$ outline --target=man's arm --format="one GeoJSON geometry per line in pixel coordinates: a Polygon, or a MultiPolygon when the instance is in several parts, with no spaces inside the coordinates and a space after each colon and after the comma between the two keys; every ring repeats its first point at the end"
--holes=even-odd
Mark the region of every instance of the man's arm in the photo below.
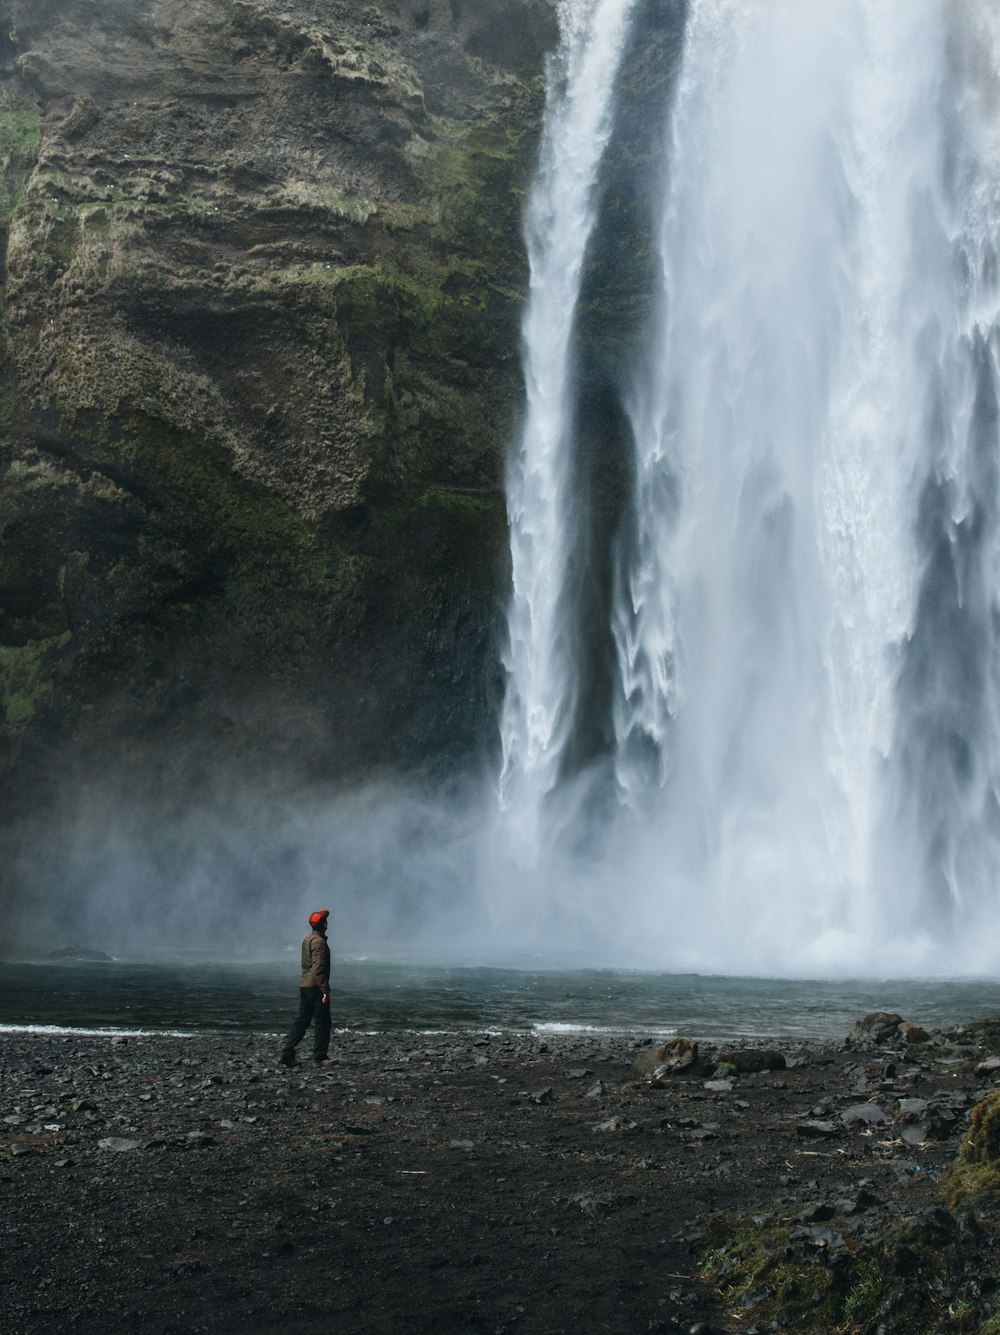
{"type": "Polygon", "coordinates": [[[329,991],[330,957],[329,947],[324,939],[317,934],[312,940],[311,944],[312,964],[312,973],[315,984],[320,988],[324,1002],[328,999],[329,991]]]}

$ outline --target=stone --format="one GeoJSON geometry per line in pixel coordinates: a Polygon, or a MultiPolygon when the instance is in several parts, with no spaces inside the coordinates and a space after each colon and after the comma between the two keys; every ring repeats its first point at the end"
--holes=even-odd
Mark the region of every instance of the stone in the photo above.
{"type": "MultiPolygon", "coordinates": [[[[21,424],[3,438],[4,618],[5,684],[18,706],[0,714],[2,765],[24,761],[23,838],[30,841],[41,790],[25,777],[57,738],[104,754],[111,777],[122,759],[144,772],[136,720],[169,726],[198,749],[210,718],[214,753],[238,765],[287,741],[341,776],[366,770],[373,736],[390,765],[423,753],[444,728],[467,751],[480,733],[479,699],[494,670],[487,625],[507,540],[501,482],[519,388],[520,301],[527,275],[519,215],[534,163],[543,57],[555,40],[555,8],[544,0],[462,2],[436,37],[373,35],[365,4],[308,6],[209,0],[92,4],[90,0],[19,0],[4,9],[0,67],[3,171],[4,421],[21,424]],[[254,671],[242,650],[265,628],[261,654],[282,709],[228,710],[227,700],[243,697],[254,671]],[[177,593],[193,613],[168,672],[155,669],[176,628],[177,593]],[[339,527],[362,510],[374,526],[361,549],[339,527]],[[449,681],[426,665],[443,655],[465,666],[449,681]],[[441,615],[465,607],[446,653],[441,615]],[[399,675],[369,671],[390,650],[399,675]],[[392,720],[425,717],[416,736],[392,720]],[[233,347],[220,346],[220,329],[240,329],[233,347]],[[38,448],[59,420],[58,449],[38,448]],[[90,654],[89,644],[115,644],[111,655],[90,654]],[[330,729],[344,758],[331,766],[330,729]],[[146,680],[142,703],[125,684],[146,680]],[[113,694],[115,711],[93,708],[113,694]],[[386,619],[367,616],[375,598],[386,619]]],[[[5,871],[18,867],[10,808],[5,808],[5,871]]],[[[5,794],[18,791],[13,770],[4,769],[5,794]]]]}
{"type": "Polygon", "coordinates": [[[99,1148],[111,1152],[129,1152],[141,1149],[144,1145],[141,1140],[123,1137],[110,1136],[99,1139],[97,1143],[99,1148]]]}
{"type": "Polygon", "coordinates": [[[922,1116],[921,1123],[929,1138],[939,1140],[946,1139],[957,1132],[959,1124],[958,1117],[955,1111],[942,1105],[930,1104],[922,1116]]]}
{"type": "Polygon", "coordinates": [[[900,1035],[908,1045],[928,1042],[930,1037],[927,1030],[918,1023],[910,1021],[904,1021],[897,1027],[900,1035]]]}
{"type": "Polygon", "coordinates": [[[718,1053],[718,1064],[733,1067],[739,1074],[786,1069],[787,1062],[783,1053],[771,1049],[750,1049],[728,1050],[718,1053]]]}
{"type": "Polygon", "coordinates": [[[899,1099],[899,1112],[905,1118],[917,1117],[925,1112],[929,1105],[927,1100],[916,1097],[908,1097],[899,1099]]]}
{"type": "Polygon", "coordinates": [[[891,1116],[885,1109],[874,1103],[865,1103],[857,1105],[853,1105],[841,1113],[841,1120],[847,1125],[863,1125],[870,1126],[879,1125],[891,1121],[891,1116]]]}
{"type": "Polygon", "coordinates": [[[638,1130],[638,1123],[617,1115],[593,1127],[594,1131],[609,1133],[630,1133],[638,1130]]]}
{"type": "Polygon", "coordinates": [[[796,1124],[796,1134],[805,1138],[832,1138],[839,1134],[838,1128],[832,1121],[817,1119],[806,1119],[796,1124]]]}
{"type": "Polygon", "coordinates": [[[803,1223],[815,1223],[827,1221],[835,1216],[836,1211],[834,1206],[828,1202],[819,1202],[805,1206],[799,1217],[803,1223]]]}
{"type": "Polygon", "coordinates": [[[697,1042],[681,1037],[676,1037],[661,1045],[642,1051],[634,1063],[637,1070],[653,1079],[659,1079],[688,1069],[697,1062],[699,1049],[697,1042]]]}
{"type": "Polygon", "coordinates": [[[881,1043],[897,1034],[898,1027],[902,1022],[902,1015],[880,1010],[866,1015],[856,1023],[851,1035],[851,1040],[865,1044],[881,1043]]]}
{"type": "Polygon", "coordinates": [[[734,1084],[733,1079],[714,1079],[704,1082],[703,1087],[710,1092],[719,1093],[728,1093],[732,1091],[734,1084]]]}

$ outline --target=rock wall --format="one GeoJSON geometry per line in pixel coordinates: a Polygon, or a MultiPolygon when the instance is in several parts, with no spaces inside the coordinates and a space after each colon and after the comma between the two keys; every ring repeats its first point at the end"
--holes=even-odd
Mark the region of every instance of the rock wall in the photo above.
{"type": "Polygon", "coordinates": [[[519,323],[526,280],[519,221],[540,121],[542,60],[556,37],[551,0],[135,0],[0,0],[0,280],[0,795],[10,812],[39,811],[66,768],[127,774],[149,764],[285,766],[308,780],[467,755],[483,744],[502,684],[494,648],[506,566],[502,465],[520,414],[519,323]]]}

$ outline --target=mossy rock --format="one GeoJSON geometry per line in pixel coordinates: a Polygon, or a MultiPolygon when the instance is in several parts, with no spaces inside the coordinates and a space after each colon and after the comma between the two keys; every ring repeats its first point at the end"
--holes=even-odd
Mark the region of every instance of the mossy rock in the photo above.
{"type": "Polygon", "coordinates": [[[0,224],[7,224],[22,199],[25,185],[38,156],[41,139],[41,116],[38,107],[29,103],[17,101],[0,101],[0,197],[0,224]]]}
{"type": "Polygon", "coordinates": [[[981,1045],[985,1053],[989,1055],[1000,1055],[1000,1017],[991,1017],[982,1021],[978,1032],[981,1045]]]}
{"type": "Polygon", "coordinates": [[[645,1050],[636,1058],[634,1065],[639,1072],[646,1075],[676,1073],[691,1070],[698,1063],[699,1051],[697,1042],[681,1037],[676,1037],[659,1046],[645,1050]]]}
{"type": "Polygon", "coordinates": [[[948,1196],[952,1206],[970,1195],[985,1191],[996,1193],[1000,1192],[1000,1090],[995,1090],[972,1109],[970,1128],[961,1147],[958,1162],[949,1179],[948,1196]]]}
{"type": "Polygon", "coordinates": [[[707,1221],[699,1269],[704,1280],[727,1306],[753,1313],[753,1324],[762,1329],[782,1327],[799,1335],[871,1335],[877,1330],[905,1332],[909,1335],[980,1335],[994,1317],[992,1300],[983,1297],[981,1259],[968,1251],[955,1219],[943,1208],[933,1207],[911,1218],[889,1221],[875,1233],[855,1234],[849,1221],[836,1216],[815,1228],[784,1219],[723,1215],[707,1221]]]}

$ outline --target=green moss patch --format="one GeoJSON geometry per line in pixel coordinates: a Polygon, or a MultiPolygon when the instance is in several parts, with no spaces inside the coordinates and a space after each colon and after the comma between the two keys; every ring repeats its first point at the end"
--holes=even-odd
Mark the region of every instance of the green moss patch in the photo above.
{"type": "Polygon", "coordinates": [[[972,1110],[970,1128],[960,1148],[959,1159],[948,1181],[948,1197],[951,1204],[956,1206],[964,1197],[984,1191],[1000,1193],[1000,1090],[995,1090],[972,1110]]]}
{"type": "Polygon", "coordinates": [[[13,102],[0,105],[0,200],[0,223],[8,222],[21,200],[27,179],[37,159],[41,138],[41,118],[39,108],[27,103],[13,102]]]}
{"type": "Polygon", "coordinates": [[[9,728],[19,729],[32,722],[41,703],[52,691],[53,685],[45,670],[46,661],[51,659],[56,652],[66,646],[71,638],[70,632],[61,635],[19,646],[0,646],[0,697],[2,701],[5,721],[9,728]]]}
{"type": "Polygon", "coordinates": [[[188,622],[192,613],[217,623],[228,657],[240,662],[246,655],[287,663],[310,651],[327,614],[330,582],[341,554],[335,544],[321,541],[311,525],[299,517],[283,499],[232,474],[218,448],[188,433],[170,429],[160,422],[137,415],[129,419],[116,447],[138,473],[152,498],[147,558],[173,617],[188,622]]]}
{"type": "Polygon", "coordinates": [[[978,1335],[994,1316],[992,1300],[984,1298],[982,1258],[973,1254],[960,1238],[956,1221],[944,1209],[932,1209],[903,1221],[871,1221],[861,1225],[835,1216],[818,1225],[730,1215],[710,1219],[702,1246],[701,1275],[738,1321],[749,1320],[763,1330],[774,1323],[799,1335],[866,1335],[880,1327],[913,1335],[978,1335]]]}

